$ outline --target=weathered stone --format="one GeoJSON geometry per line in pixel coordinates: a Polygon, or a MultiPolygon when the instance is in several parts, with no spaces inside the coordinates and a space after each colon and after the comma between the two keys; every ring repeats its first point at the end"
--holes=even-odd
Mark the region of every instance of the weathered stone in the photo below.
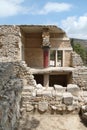
{"type": "Polygon", "coordinates": [[[64,87],[60,85],[54,85],[54,89],[59,92],[63,92],[62,93],[66,91],[66,87],[64,87]]]}
{"type": "Polygon", "coordinates": [[[67,111],[70,112],[74,110],[74,109],[73,105],[68,105],[67,107],[67,111]]]}
{"type": "Polygon", "coordinates": [[[63,95],[63,93],[57,91],[53,91],[53,95],[56,99],[56,101],[62,101],[63,95]]]}
{"type": "Polygon", "coordinates": [[[61,112],[66,111],[66,105],[62,104],[58,105],[57,106],[57,110],[61,112]]]}
{"type": "Polygon", "coordinates": [[[37,91],[36,89],[36,95],[38,96],[42,96],[42,92],[43,90],[42,89],[38,89],[37,91]]]}
{"type": "Polygon", "coordinates": [[[39,102],[38,107],[38,108],[41,112],[45,112],[48,108],[48,102],[44,102],[46,101],[42,102],[39,102]]]}
{"type": "Polygon", "coordinates": [[[67,87],[67,92],[73,93],[72,94],[72,95],[77,96],[79,95],[80,88],[75,84],[68,84],[67,87]]]}
{"type": "Polygon", "coordinates": [[[28,112],[33,111],[34,108],[35,107],[30,104],[27,104],[26,112],[27,111],[28,112]]]}
{"type": "Polygon", "coordinates": [[[44,96],[52,97],[52,92],[48,90],[43,90],[42,93],[43,97],[44,96]]]}
{"type": "Polygon", "coordinates": [[[65,103],[67,105],[71,105],[73,102],[73,97],[71,93],[67,92],[65,93],[63,93],[63,103],[65,103]]]}
{"type": "Polygon", "coordinates": [[[37,84],[36,87],[38,89],[42,89],[44,87],[40,84],[37,84]]]}
{"type": "Polygon", "coordinates": [[[32,92],[34,89],[34,87],[32,86],[24,86],[23,91],[24,92],[32,92]]]}
{"type": "Polygon", "coordinates": [[[51,105],[51,107],[54,111],[55,110],[58,108],[55,106],[51,105]]]}
{"type": "Polygon", "coordinates": [[[87,112],[87,105],[83,105],[81,109],[82,109],[83,113],[86,112],[87,112]]]}
{"type": "Polygon", "coordinates": [[[35,97],[36,97],[36,90],[35,90],[32,92],[32,96],[35,97]]]}

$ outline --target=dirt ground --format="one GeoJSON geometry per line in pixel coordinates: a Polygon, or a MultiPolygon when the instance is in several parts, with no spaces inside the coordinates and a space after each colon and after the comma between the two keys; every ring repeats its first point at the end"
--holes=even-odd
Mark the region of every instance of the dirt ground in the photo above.
{"type": "Polygon", "coordinates": [[[27,120],[25,121],[24,119],[24,123],[22,122],[23,123],[22,125],[23,127],[19,130],[87,130],[87,126],[86,126],[82,123],[80,118],[79,115],[72,115],[66,114],[68,115],[31,115],[27,116],[27,120]]]}

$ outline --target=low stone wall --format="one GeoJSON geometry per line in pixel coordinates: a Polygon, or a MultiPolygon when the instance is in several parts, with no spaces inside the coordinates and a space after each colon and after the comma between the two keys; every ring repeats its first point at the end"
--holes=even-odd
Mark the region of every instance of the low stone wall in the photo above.
{"type": "Polygon", "coordinates": [[[46,88],[42,87],[39,83],[35,88],[31,86],[26,86],[23,88],[22,95],[22,105],[21,107],[22,117],[26,119],[27,112],[28,113],[33,114],[37,113],[35,114],[55,114],[72,113],[79,113],[81,105],[84,104],[85,100],[83,95],[83,91],[81,91],[79,87],[77,85],[73,84],[70,84],[66,86],[68,87],[63,87],[59,85],[54,85],[54,87],[50,87],[46,88]]]}

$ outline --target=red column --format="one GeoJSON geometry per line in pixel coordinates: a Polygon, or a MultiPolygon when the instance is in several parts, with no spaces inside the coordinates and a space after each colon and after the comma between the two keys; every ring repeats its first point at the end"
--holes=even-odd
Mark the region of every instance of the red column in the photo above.
{"type": "Polygon", "coordinates": [[[44,48],[43,51],[43,67],[45,68],[49,66],[49,48],[44,48]]]}

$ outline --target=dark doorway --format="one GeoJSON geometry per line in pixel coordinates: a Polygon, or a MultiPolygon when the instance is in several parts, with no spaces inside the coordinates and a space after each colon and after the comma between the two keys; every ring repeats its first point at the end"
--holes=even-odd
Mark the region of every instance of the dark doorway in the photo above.
{"type": "Polygon", "coordinates": [[[42,84],[43,86],[43,79],[44,79],[42,74],[35,74],[34,77],[35,81],[36,79],[37,84],[42,84]]]}
{"type": "Polygon", "coordinates": [[[62,86],[66,87],[68,83],[68,75],[64,74],[65,75],[50,75],[49,80],[49,86],[54,86],[54,84],[62,85],[62,86]]]}

